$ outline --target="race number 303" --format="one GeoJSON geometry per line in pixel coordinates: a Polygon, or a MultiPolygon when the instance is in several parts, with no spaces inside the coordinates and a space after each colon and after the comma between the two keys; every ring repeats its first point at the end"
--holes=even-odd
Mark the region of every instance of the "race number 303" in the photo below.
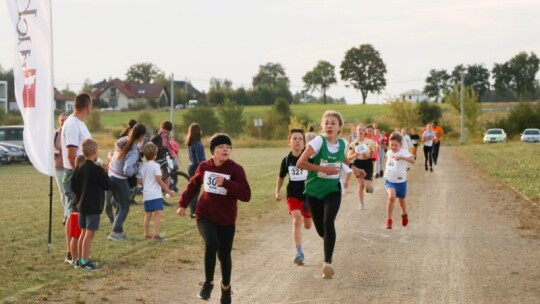
{"type": "Polygon", "coordinates": [[[226,195],[227,193],[227,189],[223,187],[217,185],[216,177],[221,176],[228,180],[230,179],[230,175],[207,171],[205,171],[204,177],[204,181],[203,183],[205,192],[217,194],[222,195],[226,195]]]}

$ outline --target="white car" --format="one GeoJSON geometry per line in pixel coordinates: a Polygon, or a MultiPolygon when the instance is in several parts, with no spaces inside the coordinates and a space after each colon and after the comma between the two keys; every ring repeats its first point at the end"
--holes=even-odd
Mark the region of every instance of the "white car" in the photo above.
{"type": "Polygon", "coordinates": [[[521,141],[524,142],[540,142],[540,129],[530,128],[526,129],[525,129],[521,135],[521,141]]]}
{"type": "Polygon", "coordinates": [[[488,129],[486,133],[484,133],[483,143],[487,143],[506,142],[506,138],[507,138],[505,131],[503,129],[495,128],[493,129],[488,129]]]}

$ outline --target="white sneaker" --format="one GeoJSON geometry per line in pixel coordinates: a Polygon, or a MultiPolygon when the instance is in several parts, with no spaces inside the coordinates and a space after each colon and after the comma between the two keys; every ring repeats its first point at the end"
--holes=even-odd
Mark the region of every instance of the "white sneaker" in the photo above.
{"type": "Polygon", "coordinates": [[[364,210],[365,208],[365,204],[362,202],[361,201],[359,208],[360,210],[364,210]]]}
{"type": "Polygon", "coordinates": [[[332,279],[332,278],[334,274],[335,273],[333,268],[331,264],[325,262],[323,266],[323,279],[332,279]]]}

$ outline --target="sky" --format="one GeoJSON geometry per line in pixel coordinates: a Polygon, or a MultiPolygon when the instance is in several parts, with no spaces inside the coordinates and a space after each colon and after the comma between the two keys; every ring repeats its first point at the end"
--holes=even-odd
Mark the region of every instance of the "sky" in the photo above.
{"type": "MultiPolygon", "coordinates": [[[[450,71],[458,64],[482,64],[491,71],[494,63],[503,63],[522,51],[540,53],[540,1],[536,0],[383,0],[379,1],[353,0],[231,0],[227,1],[209,0],[187,1],[163,0],[52,0],[54,81],[57,88],[62,89],[68,86],[76,92],[87,78],[94,83],[110,77],[123,79],[130,65],[142,62],[152,62],[168,75],[174,73],[176,80],[188,79],[198,90],[207,90],[212,77],[231,80],[234,87],[249,88],[259,66],[270,62],[281,64],[290,80],[292,93],[303,90],[302,77],[316,65],[319,60],[327,60],[335,66],[338,83],[328,91],[328,95],[337,98],[343,97],[351,104],[361,102],[361,93],[340,80],[339,68],[347,50],[365,44],[371,44],[380,54],[387,67],[387,85],[381,94],[369,94],[367,103],[381,103],[411,89],[422,90],[430,69],[445,69],[450,71]]],[[[4,1],[0,6],[0,64],[4,70],[13,67],[15,52],[14,30],[4,1]]]]}

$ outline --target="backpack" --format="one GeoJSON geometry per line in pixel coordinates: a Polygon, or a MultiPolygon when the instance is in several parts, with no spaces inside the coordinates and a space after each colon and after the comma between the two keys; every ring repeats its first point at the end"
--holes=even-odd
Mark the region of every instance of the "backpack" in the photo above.
{"type": "Polygon", "coordinates": [[[162,180],[166,180],[170,175],[174,168],[174,164],[171,156],[167,148],[163,147],[162,142],[162,134],[164,133],[159,133],[150,140],[158,147],[157,155],[155,160],[160,166],[162,174],[162,180]]]}

